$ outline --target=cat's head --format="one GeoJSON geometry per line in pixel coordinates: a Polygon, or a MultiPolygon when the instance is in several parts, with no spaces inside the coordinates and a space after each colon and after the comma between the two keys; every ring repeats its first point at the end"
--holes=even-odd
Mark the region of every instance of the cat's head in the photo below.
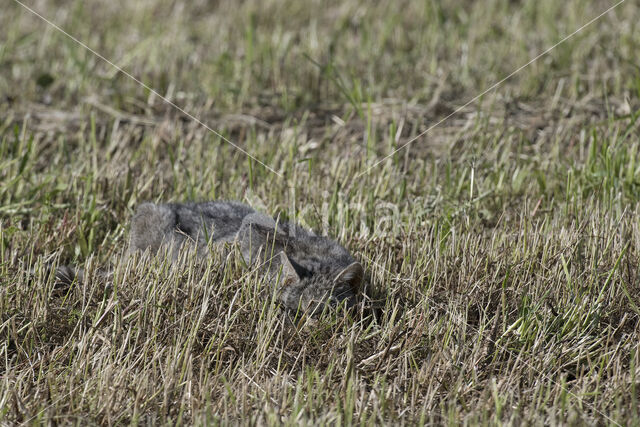
{"type": "Polygon", "coordinates": [[[361,290],[364,278],[364,270],[360,263],[354,262],[333,276],[315,275],[311,277],[300,277],[283,251],[281,255],[281,276],[280,285],[282,302],[289,310],[304,312],[312,316],[318,316],[327,308],[333,308],[343,305],[347,308],[353,307],[356,303],[356,296],[361,290]]]}

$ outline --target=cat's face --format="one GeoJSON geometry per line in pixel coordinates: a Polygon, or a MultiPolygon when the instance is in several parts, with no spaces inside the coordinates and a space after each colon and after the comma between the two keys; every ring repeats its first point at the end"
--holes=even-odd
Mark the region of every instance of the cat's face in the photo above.
{"type": "Polygon", "coordinates": [[[364,271],[361,265],[356,262],[348,266],[334,277],[319,275],[307,278],[300,278],[284,254],[283,253],[282,270],[283,278],[281,282],[281,301],[289,310],[304,312],[312,316],[318,316],[327,308],[333,308],[343,305],[347,308],[353,307],[356,303],[356,296],[362,286],[364,271]]]}

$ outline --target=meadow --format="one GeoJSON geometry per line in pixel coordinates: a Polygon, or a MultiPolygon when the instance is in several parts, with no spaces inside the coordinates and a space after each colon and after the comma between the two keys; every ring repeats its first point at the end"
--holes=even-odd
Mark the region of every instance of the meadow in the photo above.
{"type": "Polygon", "coordinates": [[[133,1],[2,0],[0,16],[0,425],[158,425],[193,424],[309,425],[326,424],[640,425],[640,128],[640,6],[635,2],[608,0],[367,1],[361,0],[133,1]],[[282,310],[269,283],[235,256],[225,262],[215,249],[205,266],[186,256],[177,270],[160,259],[122,261],[132,211],[143,201],[201,201],[214,199],[240,200],[269,213],[293,220],[342,242],[366,268],[369,278],[359,311],[331,313],[318,319],[294,318],[282,310]],[[88,271],[85,283],[59,288],[46,271],[51,264],[80,265],[88,271]],[[115,268],[114,279],[105,282],[99,271],[115,268]]]}

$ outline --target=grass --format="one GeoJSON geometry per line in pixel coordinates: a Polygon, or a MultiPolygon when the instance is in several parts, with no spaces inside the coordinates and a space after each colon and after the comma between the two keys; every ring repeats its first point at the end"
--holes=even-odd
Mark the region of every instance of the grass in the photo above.
{"type": "Polygon", "coordinates": [[[0,23],[0,414],[1,424],[208,424],[213,422],[259,424],[639,424],[640,257],[640,165],[638,119],[640,115],[639,6],[628,1],[362,176],[370,166],[615,3],[583,0],[409,2],[311,1],[142,2],[28,2],[31,7],[252,154],[252,160],[12,1],[3,6],[0,23]],[[128,219],[139,201],[209,200],[218,198],[243,200],[267,212],[284,215],[339,240],[367,267],[377,316],[366,311],[294,323],[281,311],[267,282],[236,259],[225,267],[215,251],[205,266],[185,257],[179,269],[170,269],[162,259],[123,261],[128,219]],[[89,276],[85,284],[60,291],[43,272],[47,262],[84,265],[89,276]],[[105,281],[98,271],[115,267],[114,279],[105,281]]]}

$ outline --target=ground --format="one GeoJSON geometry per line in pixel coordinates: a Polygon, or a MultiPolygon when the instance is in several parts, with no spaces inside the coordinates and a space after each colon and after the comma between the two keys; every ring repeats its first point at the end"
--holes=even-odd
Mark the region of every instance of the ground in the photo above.
{"type": "Polygon", "coordinates": [[[355,0],[75,1],[4,0],[0,14],[0,422],[4,424],[205,424],[218,421],[264,424],[560,424],[627,425],[640,423],[640,270],[640,171],[638,118],[640,114],[640,6],[626,0],[523,69],[519,68],[616,4],[614,0],[362,1],[355,0]],[[242,200],[266,212],[287,217],[338,240],[362,262],[370,277],[360,311],[294,319],[282,312],[270,284],[232,255],[226,262],[214,249],[206,266],[186,256],[180,269],[169,269],[161,259],[122,261],[129,219],[136,205],[142,202],[222,199],[242,200]],[[87,268],[87,282],[60,288],[46,273],[47,264],[74,264],[87,268]],[[114,268],[115,276],[106,281],[100,272],[114,268]]]}

